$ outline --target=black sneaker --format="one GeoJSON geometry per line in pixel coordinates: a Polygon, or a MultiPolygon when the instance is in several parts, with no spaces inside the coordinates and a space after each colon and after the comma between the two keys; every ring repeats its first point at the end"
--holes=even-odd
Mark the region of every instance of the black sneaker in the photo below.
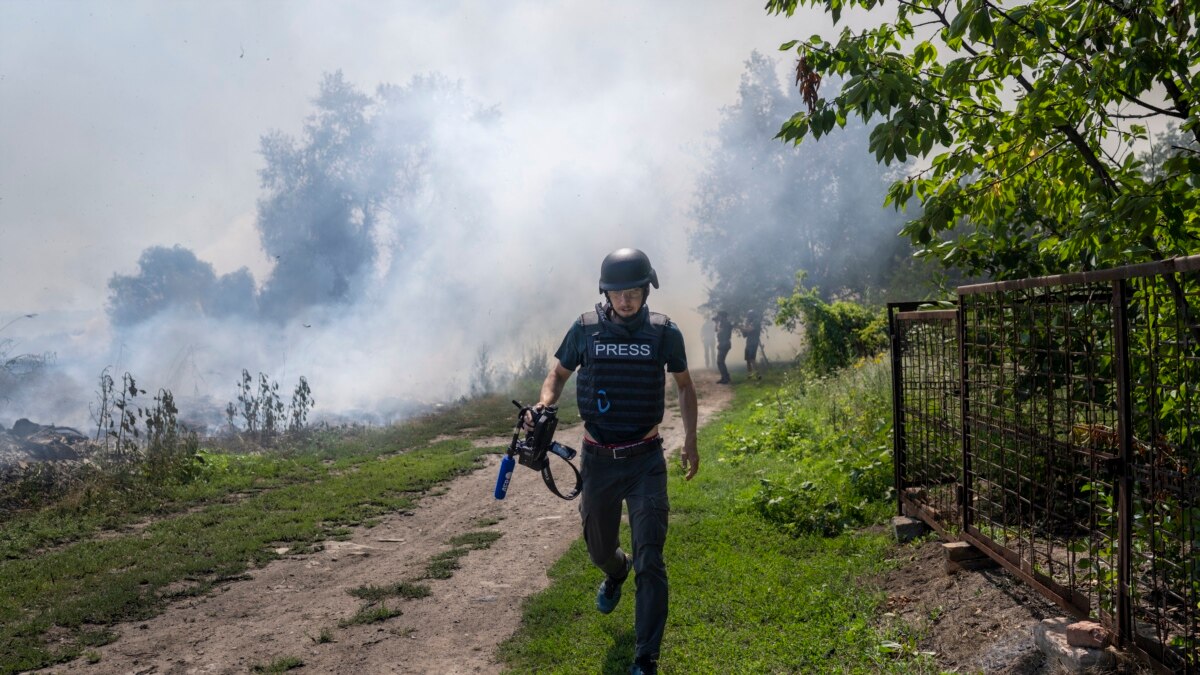
{"type": "Polygon", "coordinates": [[[625,576],[619,579],[607,576],[598,589],[596,600],[597,610],[604,614],[608,614],[612,612],[619,602],[621,595],[621,587],[628,577],[633,564],[632,557],[626,554],[625,576]]]}
{"type": "Polygon", "coordinates": [[[630,668],[630,675],[657,675],[657,659],[647,657],[643,657],[634,661],[630,668]]]}

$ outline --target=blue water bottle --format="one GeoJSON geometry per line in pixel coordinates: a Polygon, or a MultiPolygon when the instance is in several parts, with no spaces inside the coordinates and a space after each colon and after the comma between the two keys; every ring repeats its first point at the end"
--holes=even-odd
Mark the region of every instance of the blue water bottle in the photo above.
{"type": "Polygon", "coordinates": [[[506,454],[503,458],[500,467],[495,488],[494,495],[498,501],[505,498],[516,463],[514,456],[506,454]]]}

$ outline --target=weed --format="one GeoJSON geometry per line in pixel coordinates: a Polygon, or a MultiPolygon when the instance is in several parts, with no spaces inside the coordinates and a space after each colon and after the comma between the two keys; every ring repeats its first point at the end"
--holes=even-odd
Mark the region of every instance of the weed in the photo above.
{"type": "Polygon", "coordinates": [[[432,593],[429,587],[425,585],[406,582],[400,582],[387,586],[381,587],[372,585],[362,586],[348,591],[348,593],[356,597],[369,602],[379,602],[389,597],[401,597],[407,599],[417,599],[427,597],[432,593]]]}
{"type": "Polygon", "coordinates": [[[470,549],[464,548],[454,548],[434,556],[427,565],[424,578],[431,579],[447,579],[453,577],[453,571],[461,567],[459,559],[468,554],[470,549]]]}
{"type": "Polygon", "coordinates": [[[482,550],[490,548],[491,544],[501,537],[503,533],[496,531],[476,531],[462,534],[454,537],[447,542],[452,546],[457,547],[464,547],[471,550],[482,550]]]}
{"type": "Polygon", "coordinates": [[[478,528],[486,528],[498,524],[502,519],[498,517],[484,517],[474,521],[474,526],[478,528]]]}
{"type": "Polygon", "coordinates": [[[397,608],[389,608],[385,605],[381,604],[379,605],[368,605],[361,608],[354,616],[339,622],[339,627],[345,628],[356,625],[364,625],[381,622],[402,615],[403,612],[397,608]]]}
{"type": "Polygon", "coordinates": [[[295,669],[303,667],[305,665],[302,659],[295,657],[280,657],[265,665],[256,665],[252,667],[252,672],[257,673],[262,673],[273,674],[286,672],[295,669]]]}
{"type": "Polygon", "coordinates": [[[323,628],[316,638],[309,637],[316,644],[326,644],[334,642],[333,632],[328,628],[323,628]]]}

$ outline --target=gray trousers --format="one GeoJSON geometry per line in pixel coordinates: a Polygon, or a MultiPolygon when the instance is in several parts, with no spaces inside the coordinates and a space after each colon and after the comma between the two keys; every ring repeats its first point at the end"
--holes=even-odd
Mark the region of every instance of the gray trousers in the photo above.
{"type": "Polygon", "coordinates": [[[619,533],[623,501],[628,504],[636,587],[635,624],[636,644],[635,659],[645,656],[658,657],[667,617],[668,603],[668,582],[663,550],[667,532],[669,506],[666,487],[667,467],[662,451],[654,451],[631,458],[617,459],[582,452],[582,493],[579,507],[582,520],[584,537],[591,561],[609,576],[619,577],[625,573],[623,552],[619,549],[619,533]]]}

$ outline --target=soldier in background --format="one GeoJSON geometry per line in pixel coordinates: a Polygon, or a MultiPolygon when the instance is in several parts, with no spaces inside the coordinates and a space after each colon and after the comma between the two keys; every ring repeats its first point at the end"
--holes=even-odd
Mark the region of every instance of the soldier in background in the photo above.
{"type": "Polygon", "coordinates": [[[704,355],[705,368],[712,368],[715,357],[716,340],[715,331],[708,326],[707,320],[701,327],[701,339],[703,347],[704,355]]]}
{"type": "Polygon", "coordinates": [[[717,345],[717,365],[721,376],[717,383],[727,384],[731,382],[730,375],[725,362],[726,357],[731,349],[731,339],[733,326],[729,319],[726,311],[720,310],[714,320],[717,345]]]}
{"type": "Polygon", "coordinates": [[[740,330],[746,341],[744,353],[749,379],[761,379],[761,374],[756,370],[757,356],[760,347],[761,333],[761,322],[757,310],[748,310],[746,317],[746,323],[740,330]]]}

